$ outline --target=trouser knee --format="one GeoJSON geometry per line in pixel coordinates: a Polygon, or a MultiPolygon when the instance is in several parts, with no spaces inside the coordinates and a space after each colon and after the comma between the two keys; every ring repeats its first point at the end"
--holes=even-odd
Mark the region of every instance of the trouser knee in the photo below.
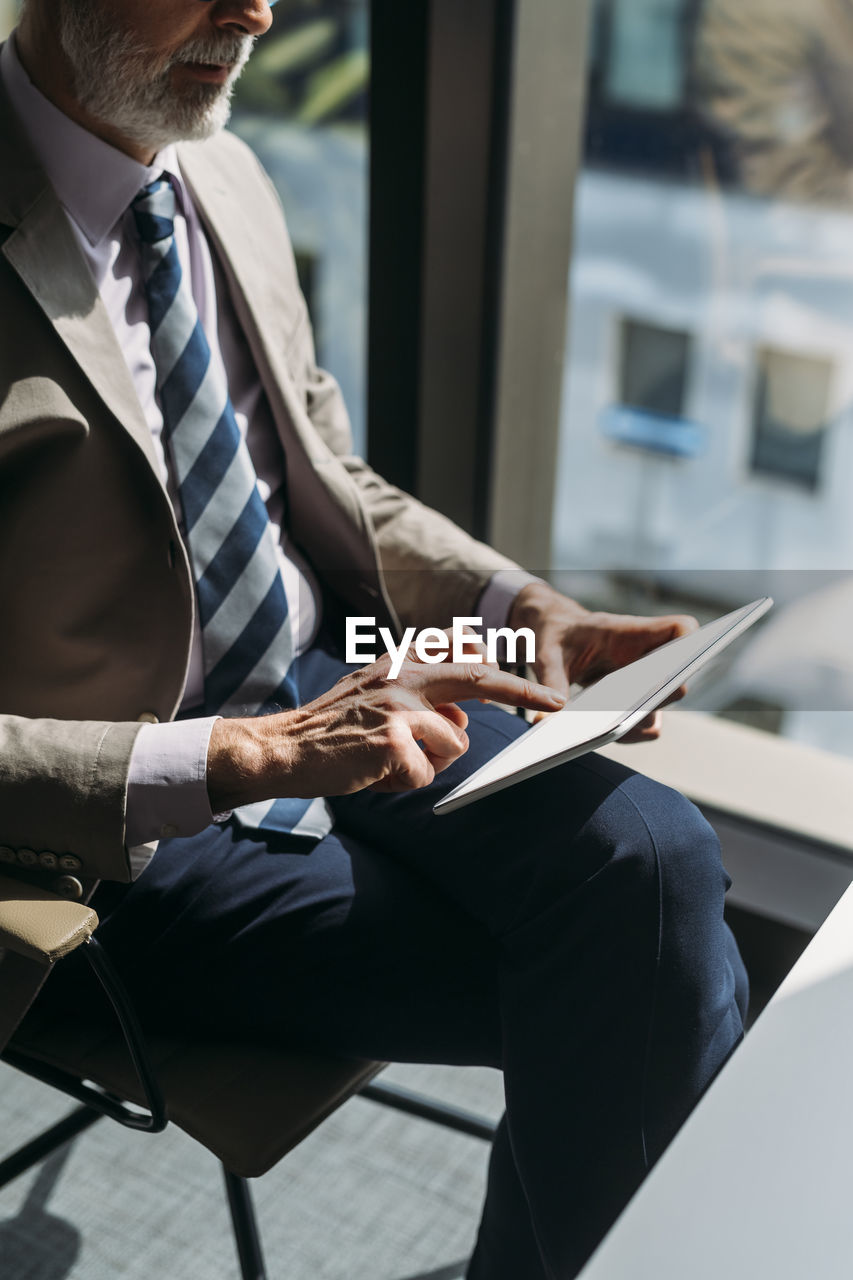
{"type": "Polygon", "coordinates": [[[514,906],[509,928],[500,933],[539,948],[572,933],[591,953],[604,946],[603,934],[616,944],[624,964],[633,950],[644,963],[663,949],[681,951],[684,965],[690,967],[693,954],[722,943],[722,907],[729,881],[722,866],[718,838],[695,806],[680,794],[641,775],[632,773],[598,758],[594,767],[587,769],[583,789],[576,789],[580,808],[570,835],[550,826],[532,846],[526,880],[514,906]]]}
{"type": "Polygon", "coordinates": [[[718,837],[696,807],[680,794],[641,775],[625,773],[596,808],[574,841],[567,859],[578,879],[555,880],[553,914],[561,894],[567,922],[580,931],[591,951],[604,951],[622,970],[635,964],[650,980],[653,972],[677,973],[683,995],[701,1005],[709,989],[717,989],[727,948],[723,914],[724,896],[730,882],[722,864],[718,837]]]}
{"type": "Polygon", "coordinates": [[[625,781],[620,790],[635,807],[637,816],[635,854],[646,871],[650,870],[659,878],[665,898],[686,907],[694,900],[699,904],[712,902],[719,904],[731,882],[722,864],[719,840],[714,830],[695,805],[678,792],[638,774],[625,781]]]}

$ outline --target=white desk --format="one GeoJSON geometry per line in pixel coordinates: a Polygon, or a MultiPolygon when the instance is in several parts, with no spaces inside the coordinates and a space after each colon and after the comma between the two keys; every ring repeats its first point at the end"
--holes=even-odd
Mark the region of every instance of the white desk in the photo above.
{"type": "Polygon", "coordinates": [[[853,1275],[853,886],[845,894],[766,1009],[582,1273],[582,1280],[847,1280],[853,1275]]]}

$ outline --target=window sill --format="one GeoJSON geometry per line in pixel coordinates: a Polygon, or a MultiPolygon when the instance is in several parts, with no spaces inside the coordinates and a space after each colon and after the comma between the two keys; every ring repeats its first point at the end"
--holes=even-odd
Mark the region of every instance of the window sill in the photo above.
{"type": "Polygon", "coordinates": [[[640,746],[614,745],[603,750],[606,755],[684,793],[698,805],[720,835],[726,864],[735,881],[729,898],[735,904],[801,928],[817,930],[853,879],[853,761],[699,712],[672,709],[666,713],[664,731],[658,742],[640,746]]]}

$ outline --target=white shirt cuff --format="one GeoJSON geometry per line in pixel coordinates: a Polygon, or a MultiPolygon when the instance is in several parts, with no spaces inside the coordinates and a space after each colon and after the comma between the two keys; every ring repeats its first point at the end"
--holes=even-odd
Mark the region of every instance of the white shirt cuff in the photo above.
{"type": "Polygon", "coordinates": [[[138,876],[153,856],[158,839],[196,834],[213,822],[206,782],[208,745],[213,726],[219,716],[144,726],[137,735],[130,760],[126,812],[126,842],[133,879],[138,876]]]}
{"type": "Polygon", "coordinates": [[[481,617],[484,629],[507,626],[511,606],[522,588],[534,582],[541,582],[545,580],[521,570],[500,570],[494,574],[480,596],[477,605],[477,615],[481,617]]]}

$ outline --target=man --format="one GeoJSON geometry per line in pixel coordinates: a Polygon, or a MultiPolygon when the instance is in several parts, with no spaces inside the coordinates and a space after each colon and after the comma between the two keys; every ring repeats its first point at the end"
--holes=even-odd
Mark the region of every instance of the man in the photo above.
{"type": "Polygon", "coordinates": [[[435,799],[524,728],[485,698],[553,711],[570,679],[587,680],[680,633],[690,621],[591,615],[393,488],[350,455],[346,419],[335,384],[317,368],[280,209],[253,156],[221,129],[234,76],[271,16],[264,0],[27,0],[16,36],[3,50],[0,464],[3,486],[0,752],[5,856],[16,875],[39,877],[53,861],[114,882],[96,893],[102,938],[150,1020],[186,1019],[372,1058],[492,1064],[505,1070],[508,1109],[494,1148],[483,1222],[469,1277],[499,1280],[573,1276],[741,1034],[746,978],[721,914],[726,881],[713,834],[686,800],[595,756],[439,820],[431,812],[435,799]],[[387,658],[353,671],[339,657],[343,614],[425,627],[479,614],[536,632],[538,673],[558,694],[482,664],[407,662],[392,682],[387,658]]]}

